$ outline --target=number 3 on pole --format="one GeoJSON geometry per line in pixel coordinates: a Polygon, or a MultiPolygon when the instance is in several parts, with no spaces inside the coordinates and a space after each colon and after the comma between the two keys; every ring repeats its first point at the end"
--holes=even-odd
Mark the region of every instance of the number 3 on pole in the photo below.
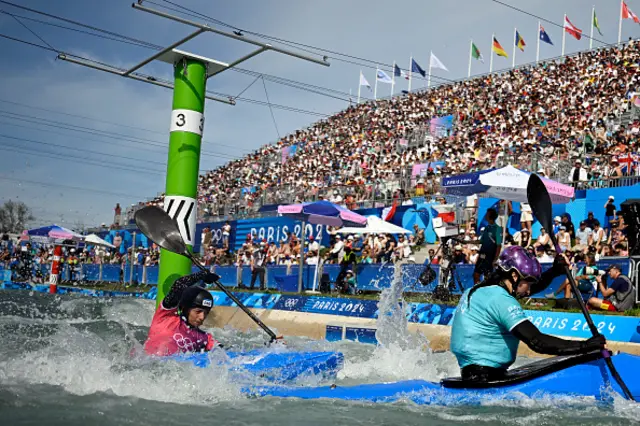
{"type": "Polygon", "coordinates": [[[204,125],[204,115],[196,111],[181,109],[177,109],[172,111],[170,132],[190,132],[202,136],[204,125]]]}

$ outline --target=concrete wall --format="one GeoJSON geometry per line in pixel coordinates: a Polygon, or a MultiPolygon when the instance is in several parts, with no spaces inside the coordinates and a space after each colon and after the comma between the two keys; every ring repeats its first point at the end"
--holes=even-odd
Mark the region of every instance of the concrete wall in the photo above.
{"type": "MultiPolygon", "coordinates": [[[[258,309],[251,309],[266,325],[273,329],[278,335],[307,337],[315,340],[325,339],[327,325],[347,326],[369,328],[376,328],[376,320],[374,319],[289,311],[258,309]]],[[[207,319],[206,326],[222,328],[228,326],[243,331],[258,329],[258,327],[239,307],[215,306],[207,319]]],[[[435,351],[442,351],[449,350],[451,326],[409,323],[408,328],[410,332],[423,334],[430,342],[430,348],[435,351]]],[[[610,350],[640,355],[640,344],[621,342],[609,342],[608,346],[610,350]]],[[[521,344],[518,351],[519,355],[540,357],[541,355],[531,351],[526,345],[521,344]]]]}

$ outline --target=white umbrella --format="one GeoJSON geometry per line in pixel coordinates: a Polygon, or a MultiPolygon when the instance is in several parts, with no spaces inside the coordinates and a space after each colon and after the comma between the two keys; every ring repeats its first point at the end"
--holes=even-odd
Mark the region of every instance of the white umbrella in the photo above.
{"type": "Polygon", "coordinates": [[[111,248],[115,248],[116,247],[112,244],[106,241],[95,234],[90,234],[85,237],[85,244],[103,246],[111,248]]]}
{"type": "MultiPolygon", "coordinates": [[[[475,194],[484,197],[490,197],[517,202],[527,203],[527,189],[529,178],[531,174],[509,165],[503,168],[477,172],[443,178],[441,187],[444,193],[461,196],[469,196],[475,194]]],[[[550,196],[552,203],[557,204],[569,203],[574,197],[574,188],[548,179],[541,178],[550,196]]]]}
{"type": "Polygon", "coordinates": [[[364,227],[345,227],[337,230],[336,233],[347,234],[411,234],[414,232],[385,221],[376,216],[367,216],[367,225],[364,227]]]}

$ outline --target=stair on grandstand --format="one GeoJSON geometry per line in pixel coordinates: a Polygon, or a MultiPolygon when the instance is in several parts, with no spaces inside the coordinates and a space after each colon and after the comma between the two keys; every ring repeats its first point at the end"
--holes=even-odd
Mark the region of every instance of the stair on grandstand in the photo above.
{"type": "Polygon", "coordinates": [[[415,259],[415,263],[418,264],[424,264],[424,263],[428,257],[428,253],[429,249],[432,249],[437,250],[437,246],[432,244],[428,244],[426,245],[421,247],[413,252],[413,256],[415,259]]]}

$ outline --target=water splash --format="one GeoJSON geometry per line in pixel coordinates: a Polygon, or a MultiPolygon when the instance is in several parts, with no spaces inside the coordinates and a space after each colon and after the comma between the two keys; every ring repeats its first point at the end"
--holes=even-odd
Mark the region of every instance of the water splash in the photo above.
{"type": "Polygon", "coordinates": [[[341,379],[368,382],[415,379],[438,380],[443,377],[457,373],[457,366],[451,353],[434,354],[430,347],[428,339],[422,333],[413,333],[409,331],[407,315],[408,307],[403,296],[403,274],[401,265],[394,265],[393,276],[390,286],[381,291],[378,306],[378,313],[376,337],[378,343],[367,357],[347,358],[344,369],[339,375],[341,379]]]}

